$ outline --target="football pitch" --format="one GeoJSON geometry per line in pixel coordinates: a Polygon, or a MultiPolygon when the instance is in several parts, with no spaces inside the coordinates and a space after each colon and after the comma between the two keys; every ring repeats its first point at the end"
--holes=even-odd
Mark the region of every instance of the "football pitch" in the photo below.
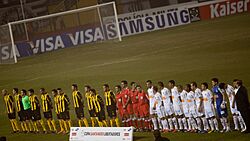
{"type": "MultiPolygon", "coordinates": [[[[97,90],[99,94],[102,94],[102,84],[108,83],[112,88],[122,80],[134,81],[141,85],[145,88],[145,81],[150,79],[155,83],[160,80],[166,83],[171,79],[176,80],[176,83],[183,85],[192,81],[197,81],[198,85],[202,82],[209,82],[212,77],[218,77],[221,82],[231,83],[234,78],[243,79],[243,83],[250,91],[250,13],[236,15],[217,19],[209,21],[198,22],[183,26],[133,36],[124,38],[122,42],[112,42],[114,41],[86,45],[79,47],[69,48],[26,58],[20,59],[17,64],[9,65],[0,65],[0,89],[6,89],[10,90],[14,87],[29,89],[34,88],[37,93],[39,88],[44,87],[50,92],[53,88],[61,87],[71,98],[71,83],[77,83],[83,93],[83,86],[87,84],[90,85],[97,90]]],[[[11,128],[6,114],[2,96],[0,97],[0,136],[7,136],[8,141],[66,141],[69,139],[68,135],[40,134],[10,134],[11,128]]],[[[197,134],[191,133],[165,133],[162,135],[167,137],[172,141],[191,141],[195,140],[200,141],[232,141],[236,140],[241,141],[249,141],[250,134],[243,134],[236,132],[226,133],[197,134]]],[[[152,133],[134,133],[135,141],[153,141],[152,133]]],[[[71,115],[71,119],[75,120],[75,114],[71,103],[70,111],[71,115]]],[[[88,111],[85,112],[88,118],[88,111]]]]}

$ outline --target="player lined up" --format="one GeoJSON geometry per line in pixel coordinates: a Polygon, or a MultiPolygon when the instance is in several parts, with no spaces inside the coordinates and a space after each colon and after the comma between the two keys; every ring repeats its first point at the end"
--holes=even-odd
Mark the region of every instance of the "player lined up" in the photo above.
{"type": "MultiPolygon", "coordinates": [[[[115,126],[120,127],[119,116],[122,121],[123,126],[133,126],[140,131],[156,130],[160,129],[164,132],[175,132],[179,131],[204,133],[208,132],[219,131],[217,117],[220,119],[223,129],[221,132],[227,132],[231,131],[229,123],[226,102],[226,95],[228,95],[232,115],[235,126],[235,130],[239,130],[238,124],[239,122],[242,132],[247,129],[242,117],[237,109],[235,102],[234,97],[238,87],[238,80],[234,80],[233,87],[228,84],[223,83],[219,83],[217,78],[212,79],[213,93],[208,89],[208,83],[201,83],[201,89],[197,87],[197,83],[193,82],[184,86],[180,85],[175,86],[175,80],[170,80],[167,88],[162,81],[157,83],[157,86],[153,86],[152,81],[148,80],[146,83],[147,89],[147,93],[143,91],[142,87],[131,81],[131,90],[128,86],[128,81],[121,81],[121,85],[116,85],[114,94],[110,89],[108,84],[103,84],[104,99],[98,94],[96,90],[87,85],[84,88],[86,101],[92,127],[98,126],[100,127],[115,126]],[[108,123],[105,114],[105,109],[110,120],[108,123]]],[[[3,95],[11,125],[14,132],[32,132],[37,133],[41,131],[37,127],[42,126],[42,132],[47,133],[46,125],[41,118],[40,108],[41,108],[48,127],[50,132],[55,133],[68,133],[69,129],[72,125],[69,112],[70,101],[67,95],[60,88],[52,90],[53,100],[43,87],[40,89],[41,99],[41,106],[38,98],[33,89],[29,89],[27,94],[26,90],[22,89],[20,95],[17,88],[13,88],[13,92],[14,97],[5,90],[2,90],[3,95]],[[52,112],[54,110],[59,123],[60,128],[58,132],[52,112]],[[16,111],[19,118],[21,130],[16,119],[16,111]]],[[[73,104],[78,122],[78,126],[90,126],[84,114],[84,101],[83,96],[78,89],[78,85],[74,84],[71,86],[73,104]]]]}

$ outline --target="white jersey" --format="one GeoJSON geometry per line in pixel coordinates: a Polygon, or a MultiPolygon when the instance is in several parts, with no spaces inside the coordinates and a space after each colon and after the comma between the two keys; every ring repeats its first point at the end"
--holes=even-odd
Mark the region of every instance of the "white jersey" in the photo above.
{"type": "Polygon", "coordinates": [[[155,102],[154,105],[156,105],[156,109],[161,109],[162,105],[162,95],[158,92],[155,94],[154,95],[155,102]]]}
{"type": "Polygon", "coordinates": [[[225,90],[229,100],[230,104],[231,105],[233,101],[234,95],[233,96],[234,92],[234,88],[230,85],[228,83],[227,88],[226,90],[225,90]]]}
{"type": "Polygon", "coordinates": [[[200,105],[203,109],[203,105],[201,105],[202,93],[200,89],[198,88],[196,88],[195,92],[194,90],[195,96],[195,101],[197,113],[199,117],[203,116],[204,112],[203,110],[199,112],[199,110],[198,110],[200,107],[200,105]]]}
{"type": "Polygon", "coordinates": [[[208,89],[207,89],[203,91],[202,90],[203,102],[204,106],[204,110],[206,118],[210,118],[215,116],[215,112],[214,107],[212,101],[213,103],[213,96],[212,92],[208,89]]]}
{"type": "Polygon", "coordinates": [[[169,90],[170,89],[165,88],[164,87],[161,91],[163,101],[164,105],[164,106],[168,106],[172,104],[171,101],[171,94],[169,90]]]}
{"type": "Polygon", "coordinates": [[[183,112],[185,116],[185,117],[189,117],[189,111],[187,99],[187,93],[184,89],[180,94],[180,96],[182,104],[183,112]]]}
{"type": "Polygon", "coordinates": [[[195,100],[195,95],[193,91],[191,91],[187,93],[187,100],[189,109],[196,109],[195,100]]]}
{"type": "Polygon", "coordinates": [[[172,88],[171,91],[172,98],[173,104],[173,109],[176,116],[180,116],[183,115],[183,111],[181,107],[181,105],[180,96],[176,86],[172,88]]]}
{"type": "Polygon", "coordinates": [[[237,109],[236,101],[235,103],[235,107],[233,108],[232,109],[233,102],[235,91],[237,92],[238,90],[239,89],[235,90],[231,85],[227,84],[227,89],[225,91],[228,97],[230,105],[230,109],[232,114],[239,114],[240,113],[237,109]]]}
{"type": "Polygon", "coordinates": [[[153,87],[152,87],[147,90],[149,98],[149,106],[152,107],[154,106],[154,102],[155,102],[154,98],[153,87]]]}
{"type": "Polygon", "coordinates": [[[196,88],[195,92],[194,90],[195,96],[195,103],[197,107],[198,109],[201,103],[202,95],[202,94],[201,90],[198,88],[196,88]]]}
{"type": "Polygon", "coordinates": [[[172,88],[171,91],[172,97],[173,105],[181,105],[181,102],[179,97],[180,97],[179,93],[176,86],[172,88]]]}
{"type": "Polygon", "coordinates": [[[155,101],[155,99],[153,91],[153,87],[152,87],[147,90],[149,99],[149,109],[150,115],[156,114],[156,110],[153,109],[155,101]]]}

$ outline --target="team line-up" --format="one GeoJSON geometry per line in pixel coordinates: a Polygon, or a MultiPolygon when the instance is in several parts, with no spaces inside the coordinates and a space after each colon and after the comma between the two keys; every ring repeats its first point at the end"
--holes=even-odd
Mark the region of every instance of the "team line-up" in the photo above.
{"type": "MultiPolygon", "coordinates": [[[[179,131],[186,132],[209,133],[214,132],[227,132],[231,131],[228,116],[226,97],[228,98],[234,124],[234,130],[244,132],[247,128],[241,115],[237,108],[236,103],[234,98],[239,86],[242,81],[235,79],[232,86],[224,83],[219,83],[218,78],[212,78],[212,91],[208,89],[208,83],[202,83],[199,89],[196,82],[192,82],[184,86],[180,85],[175,86],[175,80],[170,80],[167,87],[161,81],[154,85],[151,80],[146,81],[147,92],[143,91],[142,87],[135,82],[131,82],[129,89],[127,81],[121,81],[121,85],[116,85],[114,94],[110,89],[108,84],[103,85],[104,102],[101,96],[97,94],[96,90],[87,85],[84,85],[85,99],[78,89],[77,83],[72,85],[72,94],[73,104],[78,122],[78,126],[84,126],[89,127],[89,123],[84,114],[84,102],[87,102],[87,108],[89,112],[91,126],[108,127],[118,127],[122,126],[126,127],[131,126],[135,127],[136,131],[141,131],[160,130],[163,132],[175,132],[179,131]],[[220,119],[221,123],[223,129],[219,131],[219,127],[217,119],[220,119]],[[105,108],[109,119],[109,123],[106,117],[105,108]],[[123,120],[121,125],[119,119],[123,120]]],[[[14,88],[11,95],[6,89],[2,90],[9,119],[14,133],[37,133],[41,132],[46,133],[60,133],[64,134],[69,132],[69,129],[72,125],[69,112],[70,99],[61,88],[53,89],[50,94],[43,88],[40,89],[41,104],[38,97],[35,93],[34,89],[27,90],[21,89],[19,94],[18,88],[14,88]],[[60,128],[58,131],[52,112],[53,110],[56,114],[60,128]],[[41,108],[49,130],[47,130],[46,126],[41,116],[40,108],[41,108]],[[19,123],[16,119],[16,112],[19,119],[19,123]],[[42,130],[39,129],[41,126],[42,130]]]]}

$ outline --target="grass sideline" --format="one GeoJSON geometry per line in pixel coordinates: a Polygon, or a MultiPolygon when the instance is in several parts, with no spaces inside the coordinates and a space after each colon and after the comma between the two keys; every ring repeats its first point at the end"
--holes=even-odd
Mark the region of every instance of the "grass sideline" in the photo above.
{"type": "MultiPolygon", "coordinates": [[[[17,64],[11,65],[0,65],[0,89],[6,88],[10,90],[14,87],[29,89],[27,88],[33,88],[37,91],[40,87],[44,87],[49,91],[54,88],[61,87],[70,97],[70,87],[72,83],[78,83],[82,92],[83,90],[83,85],[88,84],[97,89],[100,94],[102,94],[102,83],[108,83],[112,87],[124,79],[131,81],[135,81],[144,86],[146,80],[150,78],[154,82],[161,80],[166,82],[171,79],[176,80],[177,84],[185,84],[195,80],[199,84],[204,81],[210,82],[211,77],[218,77],[221,81],[231,83],[232,79],[237,78],[243,79],[244,85],[250,90],[250,46],[250,12],[238,15],[230,16],[209,21],[204,21],[178,27],[138,35],[124,38],[122,42],[110,42],[86,45],[82,47],[65,49],[21,59],[17,64]]],[[[7,135],[8,141],[23,140],[29,141],[30,140],[42,141],[46,140],[53,141],[68,141],[68,136],[59,135],[21,134],[10,134],[10,125],[6,115],[2,97],[0,99],[0,135],[7,135]]],[[[163,134],[174,141],[182,141],[200,140],[204,141],[221,140],[229,140],[248,141],[250,136],[235,132],[223,134],[215,133],[202,135],[187,133],[163,134]]],[[[139,141],[144,141],[153,140],[151,133],[135,133],[135,139],[139,141]]],[[[75,114],[71,106],[71,118],[75,120],[75,114]]]]}

